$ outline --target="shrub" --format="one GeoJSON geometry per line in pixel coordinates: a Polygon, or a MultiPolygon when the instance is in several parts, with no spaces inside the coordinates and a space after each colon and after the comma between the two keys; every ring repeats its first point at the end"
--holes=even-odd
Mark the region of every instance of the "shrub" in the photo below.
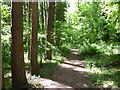
{"type": "Polygon", "coordinates": [[[70,53],[70,48],[65,45],[63,45],[59,47],[60,54],[65,57],[70,53]]]}

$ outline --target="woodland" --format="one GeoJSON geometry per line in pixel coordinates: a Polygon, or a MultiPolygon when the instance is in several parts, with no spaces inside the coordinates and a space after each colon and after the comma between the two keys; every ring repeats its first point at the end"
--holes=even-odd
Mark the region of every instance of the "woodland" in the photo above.
{"type": "Polygon", "coordinates": [[[2,60],[2,67],[0,67],[0,71],[2,72],[2,81],[0,81],[0,84],[2,84],[2,88],[37,88],[113,88],[120,89],[120,1],[102,0],[98,2],[93,0],[89,2],[82,2],[83,0],[78,0],[75,5],[77,9],[72,12],[68,12],[68,8],[70,7],[70,2],[49,2],[51,1],[40,2],[39,0],[36,2],[27,1],[23,2],[14,2],[14,0],[10,2],[3,2],[0,0],[0,64],[2,60]]]}

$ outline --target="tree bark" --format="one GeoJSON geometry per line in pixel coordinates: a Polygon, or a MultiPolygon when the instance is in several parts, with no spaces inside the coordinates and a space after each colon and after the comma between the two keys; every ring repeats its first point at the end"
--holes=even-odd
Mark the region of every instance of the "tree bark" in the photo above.
{"type": "Polygon", "coordinates": [[[28,27],[29,31],[28,42],[28,60],[30,60],[30,43],[31,43],[30,41],[31,39],[30,40],[31,36],[30,38],[31,30],[30,26],[31,28],[31,22],[30,24],[31,18],[31,2],[29,0],[28,5],[28,27]]]}
{"type": "Polygon", "coordinates": [[[118,28],[120,31],[120,0],[118,3],[118,21],[119,27],[118,28]]]}
{"type": "Polygon", "coordinates": [[[44,16],[45,18],[44,19],[45,23],[44,21],[45,26],[45,30],[47,26],[47,21],[48,21],[47,19],[48,15],[47,13],[48,9],[48,2],[44,2],[44,16]]]}
{"type": "Polygon", "coordinates": [[[38,67],[37,55],[38,51],[38,40],[37,42],[38,39],[37,38],[38,34],[37,36],[38,32],[38,2],[33,2],[32,5],[32,32],[31,45],[31,74],[33,75],[35,75],[33,74],[38,75],[39,72],[38,67]]]}
{"type": "Polygon", "coordinates": [[[13,88],[18,88],[22,87],[27,84],[27,80],[25,74],[24,60],[24,56],[23,43],[23,3],[21,2],[12,2],[12,25],[11,29],[12,39],[11,54],[11,64],[12,78],[12,82],[13,88]]]}
{"type": "Polygon", "coordinates": [[[44,11],[43,7],[43,3],[42,1],[40,5],[41,9],[41,13],[42,23],[42,30],[44,30],[44,11]]]}
{"type": "MultiPolygon", "coordinates": [[[[49,2],[48,16],[48,20],[47,29],[47,41],[51,44],[53,44],[53,30],[54,28],[53,29],[54,25],[54,18],[55,12],[54,14],[55,9],[54,11],[55,7],[55,2],[49,2]]],[[[52,58],[52,50],[50,49],[50,45],[47,44],[47,47],[51,50],[47,50],[46,53],[47,54],[46,59],[47,59],[51,60],[52,58]]]]}

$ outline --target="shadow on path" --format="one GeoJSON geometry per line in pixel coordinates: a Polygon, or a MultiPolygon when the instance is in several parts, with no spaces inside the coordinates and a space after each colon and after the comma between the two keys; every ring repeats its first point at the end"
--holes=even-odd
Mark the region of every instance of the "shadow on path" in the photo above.
{"type": "Polygon", "coordinates": [[[54,69],[53,74],[52,76],[48,76],[43,78],[41,78],[41,84],[43,84],[45,88],[89,88],[91,86],[91,82],[89,81],[88,76],[86,72],[88,72],[88,70],[84,68],[84,61],[80,60],[79,53],[77,50],[78,49],[73,49],[72,48],[71,53],[68,58],[65,59],[64,63],[60,65],[54,69]]]}

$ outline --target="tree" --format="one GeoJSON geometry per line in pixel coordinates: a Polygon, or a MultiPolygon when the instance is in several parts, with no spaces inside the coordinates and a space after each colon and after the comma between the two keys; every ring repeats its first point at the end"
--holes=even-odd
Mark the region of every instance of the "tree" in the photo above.
{"type": "Polygon", "coordinates": [[[38,67],[37,57],[38,49],[38,40],[37,42],[38,39],[37,38],[38,34],[37,36],[38,32],[38,2],[33,2],[32,5],[32,31],[31,44],[31,74],[34,75],[32,74],[38,75],[39,72],[38,67]]]}
{"type": "Polygon", "coordinates": [[[28,27],[29,31],[28,40],[28,60],[30,60],[30,40],[31,36],[30,38],[31,28],[30,30],[31,22],[31,2],[29,0],[28,5],[28,27]]]}
{"type": "Polygon", "coordinates": [[[44,23],[46,28],[45,29],[47,28],[47,21],[48,17],[47,19],[48,15],[48,12],[47,14],[48,8],[48,2],[44,2],[43,4],[44,10],[44,15],[45,19],[44,17],[44,23]]]}
{"type": "Polygon", "coordinates": [[[41,13],[42,25],[42,30],[44,30],[44,7],[43,6],[44,2],[41,2],[40,5],[41,9],[41,13]]]}
{"type": "Polygon", "coordinates": [[[120,0],[118,3],[118,21],[119,25],[118,29],[120,30],[120,0]]]}
{"type": "Polygon", "coordinates": [[[18,88],[22,87],[27,84],[27,80],[25,74],[24,60],[24,56],[23,43],[23,3],[21,2],[12,2],[12,25],[11,29],[12,39],[11,54],[11,64],[12,78],[12,82],[13,88],[18,88]]]}
{"type": "Polygon", "coordinates": [[[66,6],[66,2],[57,2],[55,8],[55,16],[56,18],[54,19],[58,22],[55,22],[55,45],[59,47],[61,44],[61,39],[62,33],[61,35],[62,31],[62,24],[64,24],[65,20],[65,16],[66,8],[67,4],[66,6]]]}
{"type": "Polygon", "coordinates": [[[54,18],[55,12],[54,14],[55,9],[54,11],[55,7],[55,2],[49,2],[48,16],[47,30],[47,41],[49,42],[49,46],[47,43],[47,47],[50,49],[46,51],[47,57],[46,55],[46,59],[47,59],[51,60],[52,58],[52,50],[50,48],[50,44],[53,44],[53,31],[54,27],[53,29],[54,25],[54,18]]]}

